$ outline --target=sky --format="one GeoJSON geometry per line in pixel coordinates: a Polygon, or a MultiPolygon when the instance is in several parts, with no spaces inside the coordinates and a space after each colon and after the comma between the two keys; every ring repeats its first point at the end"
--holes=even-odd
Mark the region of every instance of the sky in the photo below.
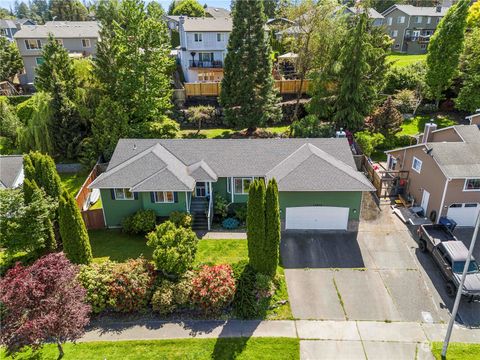
{"type": "MultiPolygon", "coordinates": [[[[203,6],[206,2],[208,6],[215,7],[222,7],[227,9],[231,8],[230,7],[231,0],[199,0],[199,1],[203,6]]],[[[13,7],[15,0],[0,0],[0,7],[10,9],[8,8],[13,7]]],[[[171,0],[157,0],[162,6],[165,10],[168,9],[169,3],[170,5],[171,0]]],[[[23,1],[28,2],[28,0],[23,1]]]]}

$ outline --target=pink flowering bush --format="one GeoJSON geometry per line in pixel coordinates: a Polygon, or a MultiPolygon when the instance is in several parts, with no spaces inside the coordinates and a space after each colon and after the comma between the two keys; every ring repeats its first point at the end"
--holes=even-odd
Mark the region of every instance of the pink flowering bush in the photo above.
{"type": "Polygon", "coordinates": [[[192,300],[193,304],[201,308],[206,313],[217,313],[222,309],[229,305],[232,301],[235,293],[235,282],[232,269],[230,265],[222,265],[210,266],[204,265],[199,271],[192,281],[192,300]]]}

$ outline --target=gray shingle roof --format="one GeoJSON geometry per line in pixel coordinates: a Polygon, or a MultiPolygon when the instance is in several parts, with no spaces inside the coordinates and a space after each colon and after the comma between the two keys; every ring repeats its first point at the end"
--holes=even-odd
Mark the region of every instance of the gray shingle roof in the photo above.
{"type": "Polygon", "coordinates": [[[230,15],[230,11],[224,8],[214,7],[206,7],[205,10],[205,12],[209,14],[213,17],[229,17],[230,15]]]}
{"type": "Polygon", "coordinates": [[[16,25],[15,20],[7,19],[0,19],[0,28],[3,29],[15,29],[16,27],[16,25]]]}
{"type": "Polygon", "coordinates": [[[385,10],[382,14],[385,16],[395,7],[400,10],[406,14],[410,16],[422,16],[441,17],[445,16],[445,15],[449,9],[448,7],[441,7],[441,12],[438,12],[436,7],[418,7],[411,5],[396,4],[391,7],[385,10]]]}
{"type": "Polygon", "coordinates": [[[452,178],[480,177],[480,143],[443,142],[437,143],[428,143],[427,147],[434,150],[430,153],[438,163],[440,167],[447,177],[452,178]]]}
{"type": "MultiPolygon", "coordinates": [[[[373,8],[369,8],[368,11],[368,17],[371,19],[382,19],[385,17],[373,8]]],[[[348,7],[347,10],[354,14],[357,12],[357,8],[355,7],[348,7]]],[[[362,8],[360,8],[361,13],[363,13],[364,9],[362,8]]]]}
{"type": "Polygon", "coordinates": [[[99,38],[99,24],[95,21],[51,21],[44,24],[46,25],[25,25],[13,36],[16,38],[48,38],[49,34],[51,34],[57,38],[99,38]]]}
{"type": "Polygon", "coordinates": [[[281,177],[284,182],[280,184],[280,190],[287,191],[369,191],[373,188],[363,175],[357,171],[348,143],[347,139],[170,139],[166,140],[148,139],[120,139],[106,172],[99,176],[89,187],[94,188],[130,188],[135,191],[171,190],[180,191],[192,190],[196,181],[216,181],[218,177],[267,176],[271,171],[271,176],[281,177]],[[285,172],[284,167],[289,170],[285,172]]]}
{"type": "Polygon", "coordinates": [[[232,17],[220,17],[216,18],[204,17],[185,17],[185,21],[183,26],[185,31],[188,32],[198,31],[201,32],[232,32],[232,17]]]}
{"type": "Polygon", "coordinates": [[[15,181],[23,168],[23,155],[9,155],[7,156],[0,156],[0,188],[11,188],[14,184],[15,181]]]}

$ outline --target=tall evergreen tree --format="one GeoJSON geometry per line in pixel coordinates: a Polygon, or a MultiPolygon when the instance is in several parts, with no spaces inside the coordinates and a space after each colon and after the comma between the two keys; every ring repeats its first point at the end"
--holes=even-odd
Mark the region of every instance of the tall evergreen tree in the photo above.
{"type": "Polygon", "coordinates": [[[62,239],[63,249],[68,259],[74,263],[79,264],[89,264],[92,260],[92,253],[88,234],[79,209],[75,200],[72,195],[65,191],[63,191],[59,201],[59,226],[60,234],[62,239]]]}
{"type": "Polygon", "coordinates": [[[203,7],[198,1],[194,0],[182,0],[176,5],[172,11],[172,15],[183,15],[193,17],[201,17],[205,16],[205,11],[203,7]]]}
{"type": "Polygon", "coordinates": [[[88,11],[84,5],[78,0],[52,0],[50,3],[50,10],[51,16],[56,18],[56,20],[71,21],[86,21],[88,17],[88,11]]]}
{"type": "Polygon", "coordinates": [[[263,180],[254,180],[250,185],[249,190],[249,194],[247,208],[247,228],[248,248],[249,262],[253,269],[258,272],[262,271],[263,262],[265,261],[264,257],[265,231],[265,185],[263,180]]]}
{"type": "Polygon", "coordinates": [[[225,58],[224,71],[224,77],[222,81],[222,91],[220,95],[220,101],[225,110],[225,121],[227,125],[236,128],[247,128],[251,130],[263,126],[268,122],[277,122],[281,116],[281,110],[278,106],[278,97],[274,87],[274,81],[272,75],[271,51],[268,39],[264,28],[266,20],[264,13],[262,1],[235,1],[233,5],[233,28],[229,38],[228,52],[225,58]]]}
{"type": "Polygon", "coordinates": [[[30,152],[29,154],[25,154],[23,158],[24,168],[24,174],[25,178],[31,181],[35,181],[36,184],[45,191],[48,196],[52,197],[54,201],[58,201],[62,187],[60,178],[56,169],[54,161],[50,156],[36,152],[30,152]]]}
{"type": "Polygon", "coordinates": [[[374,132],[378,132],[385,136],[386,139],[401,131],[401,125],[403,121],[403,117],[401,113],[397,110],[394,104],[393,100],[391,96],[389,96],[382,106],[375,110],[370,119],[371,119],[370,126],[374,132]]]}
{"type": "Polygon", "coordinates": [[[15,75],[19,73],[23,68],[23,62],[16,44],[15,42],[9,42],[6,37],[0,36],[0,81],[12,81],[15,75]]]}
{"type": "Polygon", "coordinates": [[[279,249],[281,234],[280,212],[278,194],[278,187],[275,179],[271,179],[268,183],[266,191],[265,212],[265,240],[262,273],[271,276],[275,275],[279,261],[279,249]]]}
{"type": "Polygon", "coordinates": [[[460,57],[463,47],[467,17],[470,4],[470,0],[459,0],[459,2],[452,6],[441,20],[436,30],[429,43],[426,61],[427,68],[426,77],[426,82],[434,99],[438,108],[439,103],[443,96],[443,92],[449,88],[451,84],[458,67],[460,57]]]}

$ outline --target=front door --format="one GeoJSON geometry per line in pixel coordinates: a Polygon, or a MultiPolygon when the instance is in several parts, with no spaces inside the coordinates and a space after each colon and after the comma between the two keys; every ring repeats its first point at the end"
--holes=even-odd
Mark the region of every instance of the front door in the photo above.
{"type": "Polygon", "coordinates": [[[427,212],[428,206],[429,201],[430,193],[424,189],[421,203],[421,207],[423,208],[424,214],[426,216],[427,216],[427,212]]]}
{"type": "Polygon", "coordinates": [[[207,189],[206,184],[205,182],[197,182],[196,185],[195,192],[195,196],[198,197],[206,197],[207,193],[207,189]]]}

